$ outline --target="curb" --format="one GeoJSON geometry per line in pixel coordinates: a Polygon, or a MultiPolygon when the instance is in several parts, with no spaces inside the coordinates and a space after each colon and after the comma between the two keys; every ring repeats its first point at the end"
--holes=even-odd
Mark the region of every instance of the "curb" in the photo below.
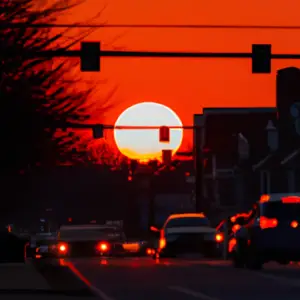
{"type": "Polygon", "coordinates": [[[56,293],[72,296],[92,297],[95,295],[88,286],[74,274],[67,265],[60,265],[58,262],[52,261],[49,262],[44,260],[37,261],[33,261],[32,264],[37,271],[43,276],[51,288],[56,293]]]}

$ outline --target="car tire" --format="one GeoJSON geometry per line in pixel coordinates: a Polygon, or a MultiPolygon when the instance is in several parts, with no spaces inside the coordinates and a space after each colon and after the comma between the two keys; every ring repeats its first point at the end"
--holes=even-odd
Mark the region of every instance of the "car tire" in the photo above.
{"type": "Polygon", "coordinates": [[[245,263],[243,258],[238,251],[235,251],[231,253],[231,258],[234,268],[243,268],[245,267],[245,263]]]}
{"type": "Polygon", "coordinates": [[[261,257],[256,253],[255,248],[255,247],[251,245],[251,246],[248,247],[247,251],[246,264],[245,264],[248,269],[253,270],[261,270],[263,266],[263,261],[261,257]]]}
{"type": "Polygon", "coordinates": [[[247,241],[244,239],[238,239],[234,250],[232,251],[231,256],[234,268],[243,268],[245,267],[246,259],[246,255],[247,241]]]}

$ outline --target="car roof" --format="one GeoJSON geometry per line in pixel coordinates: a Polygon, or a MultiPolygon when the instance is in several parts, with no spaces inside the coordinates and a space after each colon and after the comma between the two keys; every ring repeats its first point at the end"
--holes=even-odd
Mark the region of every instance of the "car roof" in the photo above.
{"type": "Polygon", "coordinates": [[[284,200],[282,199],[291,200],[288,202],[300,203],[300,193],[273,193],[269,194],[265,194],[260,197],[259,203],[274,202],[280,202],[284,200]]]}
{"type": "Polygon", "coordinates": [[[206,216],[202,213],[182,213],[180,214],[173,214],[169,216],[168,220],[174,219],[185,218],[206,218],[206,216]]]}
{"type": "Polygon", "coordinates": [[[118,226],[102,225],[98,225],[84,224],[82,225],[62,225],[59,230],[60,231],[64,231],[81,230],[89,230],[106,229],[111,229],[116,230],[120,228],[118,226]]]}

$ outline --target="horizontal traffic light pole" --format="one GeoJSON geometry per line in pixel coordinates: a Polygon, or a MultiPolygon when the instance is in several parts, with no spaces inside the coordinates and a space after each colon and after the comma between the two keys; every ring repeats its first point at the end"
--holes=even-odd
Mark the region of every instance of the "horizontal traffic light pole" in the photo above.
{"type": "MultiPolygon", "coordinates": [[[[55,125],[54,124],[54,128],[61,129],[92,129],[97,128],[108,129],[129,130],[148,130],[159,129],[163,126],[116,126],[112,125],[96,124],[87,124],[69,123],[59,124],[55,125]]],[[[194,126],[190,125],[192,126],[166,126],[167,128],[172,129],[190,129],[201,128],[198,126],[194,126]]]]}
{"type": "MultiPolygon", "coordinates": [[[[134,57],[157,58],[253,58],[254,56],[252,52],[171,52],[149,51],[122,51],[102,50],[97,53],[92,53],[92,55],[96,55],[100,57],[134,57]]],[[[24,53],[20,54],[29,58],[44,57],[54,58],[55,57],[82,57],[83,55],[82,50],[48,50],[46,51],[37,51],[24,53]]],[[[289,54],[270,54],[270,59],[300,59],[300,54],[289,54]]],[[[11,52],[6,55],[8,56],[12,56],[11,52]]]]}
{"type": "Polygon", "coordinates": [[[218,58],[231,59],[235,58],[239,59],[243,59],[247,58],[252,60],[252,74],[266,74],[271,73],[271,59],[300,59],[300,54],[272,54],[271,50],[272,46],[271,44],[252,44],[252,52],[176,52],[170,51],[166,52],[156,51],[128,51],[106,50],[101,50],[101,42],[81,42],[81,49],[77,50],[70,50],[62,49],[38,51],[26,51],[22,53],[14,53],[2,51],[1,55],[5,57],[21,56],[28,59],[40,57],[50,58],[59,57],[78,57],[81,63],[80,67],[82,72],[100,72],[101,66],[101,62],[100,64],[101,57],[128,57],[151,58],[218,58]]]}

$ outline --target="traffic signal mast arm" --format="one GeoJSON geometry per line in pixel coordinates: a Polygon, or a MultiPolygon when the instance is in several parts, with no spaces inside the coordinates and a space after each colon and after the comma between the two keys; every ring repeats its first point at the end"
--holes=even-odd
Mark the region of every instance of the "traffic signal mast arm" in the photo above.
{"type": "MultiPolygon", "coordinates": [[[[134,57],[157,58],[253,58],[252,52],[164,52],[142,51],[123,51],[105,50],[101,50],[98,54],[99,57],[134,57]]],[[[61,49],[57,50],[52,50],[29,52],[24,55],[29,58],[44,57],[48,57],[52,58],[57,57],[81,57],[82,55],[81,50],[66,50],[61,49]]],[[[270,57],[272,59],[300,59],[300,54],[271,54],[270,57]]],[[[12,54],[8,52],[7,56],[11,56],[12,54]]]]}
{"type": "MultiPolygon", "coordinates": [[[[46,57],[52,58],[57,57],[79,57],[80,59],[82,72],[100,72],[100,57],[133,57],[156,58],[231,58],[238,58],[236,59],[248,58],[252,59],[252,73],[271,73],[271,59],[300,59],[300,54],[271,54],[271,44],[252,44],[252,52],[168,52],[146,51],[123,51],[101,50],[100,42],[81,42],[81,50],[67,50],[63,49],[39,51],[29,51],[21,54],[26,58],[46,57]]],[[[8,53],[2,53],[2,55],[6,55],[11,58],[14,54],[10,52],[8,53]]]]}

